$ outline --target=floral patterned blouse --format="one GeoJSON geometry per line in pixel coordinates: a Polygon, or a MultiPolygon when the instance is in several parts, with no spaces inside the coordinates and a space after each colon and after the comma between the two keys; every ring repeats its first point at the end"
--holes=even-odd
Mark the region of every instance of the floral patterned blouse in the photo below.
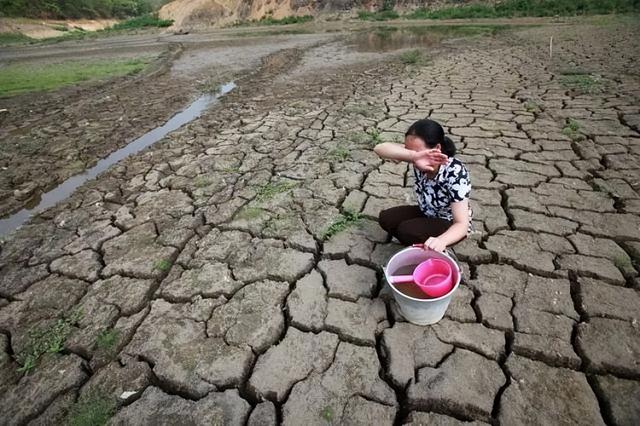
{"type": "MultiPolygon", "coordinates": [[[[450,203],[462,201],[470,196],[471,184],[468,170],[462,162],[452,156],[446,164],[440,167],[437,174],[434,178],[430,178],[425,174],[414,167],[415,183],[415,190],[417,195],[419,207],[425,216],[438,218],[453,221],[453,217],[450,203]]],[[[471,208],[469,208],[469,228],[471,231],[471,225],[472,213],[471,208]]]]}

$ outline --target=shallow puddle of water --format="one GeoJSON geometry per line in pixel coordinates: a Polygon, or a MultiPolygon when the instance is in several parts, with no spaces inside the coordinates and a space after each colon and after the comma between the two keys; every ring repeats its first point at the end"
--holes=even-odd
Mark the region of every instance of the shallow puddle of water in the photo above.
{"type": "Polygon", "coordinates": [[[387,52],[406,48],[429,47],[438,43],[442,38],[440,34],[432,32],[425,32],[421,33],[413,31],[391,27],[385,27],[377,29],[363,32],[355,34],[349,38],[348,44],[358,51],[363,52],[387,52]]]}
{"type": "Polygon", "coordinates": [[[23,209],[8,217],[0,220],[0,236],[3,236],[16,229],[26,222],[31,216],[48,208],[67,198],[79,187],[87,181],[96,177],[111,166],[128,157],[135,154],[161,140],[164,136],[199,117],[203,111],[219,98],[229,92],[236,87],[235,83],[231,82],[221,86],[219,92],[215,94],[204,94],[185,109],[174,116],[162,126],[152,130],[101,160],[96,165],[80,174],[71,177],[49,192],[42,194],[36,207],[23,209]]]}
{"type": "Polygon", "coordinates": [[[493,35],[507,28],[503,25],[455,25],[451,26],[439,25],[438,26],[382,27],[372,30],[363,31],[350,36],[347,43],[359,52],[385,52],[410,48],[432,47],[446,39],[482,35],[493,35]]]}

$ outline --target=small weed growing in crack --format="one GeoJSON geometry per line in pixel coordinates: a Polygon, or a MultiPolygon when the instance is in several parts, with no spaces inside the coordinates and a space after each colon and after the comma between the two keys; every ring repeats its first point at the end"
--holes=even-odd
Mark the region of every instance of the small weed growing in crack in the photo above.
{"type": "Polygon", "coordinates": [[[79,310],[75,310],[67,317],[58,319],[52,324],[45,328],[40,328],[32,329],[29,333],[29,340],[27,346],[17,357],[17,361],[21,366],[17,369],[20,372],[28,373],[35,368],[40,357],[47,353],[57,353],[63,350],[66,339],[72,332],[72,327],[78,324],[82,317],[82,312],[79,310]]]}
{"type": "Polygon", "coordinates": [[[286,192],[290,190],[296,186],[296,183],[292,182],[281,181],[276,183],[269,183],[257,189],[256,200],[259,201],[263,201],[268,200],[274,197],[275,195],[286,192]]]}
{"type": "Polygon", "coordinates": [[[327,239],[334,235],[339,233],[351,226],[359,224],[362,219],[362,215],[360,213],[356,213],[348,211],[346,211],[338,217],[328,228],[323,234],[323,239],[327,239]]]}
{"type": "Polygon", "coordinates": [[[254,207],[245,207],[237,214],[236,218],[238,219],[245,220],[251,220],[255,219],[259,217],[264,213],[265,213],[265,210],[260,208],[254,207]]]}
{"type": "Polygon", "coordinates": [[[569,119],[566,126],[562,129],[562,133],[567,136],[574,141],[579,141],[585,138],[578,130],[580,129],[580,124],[575,120],[569,119]]]}
{"type": "Polygon", "coordinates": [[[347,141],[353,144],[364,144],[368,143],[370,138],[368,134],[363,132],[351,132],[346,135],[346,137],[347,141]]]}
{"type": "Polygon", "coordinates": [[[199,176],[201,177],[197,177],[194,181],[194,186],[197,188],[201,188],[209,186],[212,182],[210,178],[203,176],[199,176]]]}
{"type": "Polygon", "coordinates": [[[412,50],[402,53],[399,57],[401,62],[406,65],[410,65],[423,66],[428,64],[428,58],[419,50],[412,50]]]}
{"type": "Polygon", "coordinates": [[[533,113],[537,113],[541,112],[541,108],[540,107],[536,102],[532,101],[528,101],[525,103],[525,107],[526,111],[533,113]]]}
{"type": "Polygon", "coordinates": [[[108,350],[113,350],[120,337],[120,331],[113,329],[104,329],[98,336],[96,340],[96,344],[99,349],[108,350]]]}
{"type": "Polygon", "coordinates": [[[369,142],[371,146],[376,146],[377,144],[382,143],[382,139],[379,130],[376,128],[371,128],[367,133],[369,137],[369,142]]]}
{"type": "Polygon", "coordinates": [[[326,406],[321,412],[320,415],[323,419],[330,423],[332,422],[334,415],[332,408],[330,406],[326,406]]]}
{"type": "Polygon", "coordinates": [[[106,393],[94,393],[81,396],[71,409],[68,420],[68,424],[72,426],[101,426],[107,424],[109,420],[116,412],[116,401],[106,393]]]}
{"type": "Polygon", "coordinates": [[[570,119],[569,118],[567,127],[572,131],[578,131],[580,127],[579,123],[576,120],[570,119]]]}
{"type": "Polygon", "coordinates": [[[172,266],[171,262],[165,259],[161,259],[163,260],[159,260],[154,263],[154,269],[164,272],[168,271],[171,267],[172,266]]]}
{"type": "Polygon", "coordinates": [[[560,83],[564,86],[569,89],[575,90],[583,94],[592,94],[599,93],[602,89],[602,80],[600,76],[589,74],[565,74],[560,77],[560,83]]]}
{"type": "Polygon", "coordinates": [[[328,152],[328,156],[333,160],[335,161],[342,162],[349,160],[351,157],[351,153],[349,149],[341,145],[340,145],[328,152]]]}

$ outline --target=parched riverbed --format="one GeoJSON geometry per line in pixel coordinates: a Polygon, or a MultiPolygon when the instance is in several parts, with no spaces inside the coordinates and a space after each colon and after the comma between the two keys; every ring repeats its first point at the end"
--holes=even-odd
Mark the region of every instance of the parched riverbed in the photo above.
{"type": "Polygon", "coordinates": [[[0,263],[0,424],[60,424],[97,412],[115,424],[457,424],[466,421],[497,424],[634,424],[640,416],[640,299],[637,267],[640,257],[640,127],[639,24],[624,18],[538,22],[534,25],[426,30],[415,26],[363,28],[347,33],[256,34],[224,31],[183,36],[144,36],[2,52],[6,61],[52,61],[84,56],[152,56],[152,66],[138,75],[41,94],[0,98],[0,210],[5,222],[0,263]],[[380,161],[371,148],[382,140],[400,141],[411,122],[428,116],[444,124],[472,175],[475,233],[454,248],[465,274],[443,321],[423,328],[405,322],[384,285],[381,267],[399,249],[374,221],[380,209],[412,202],[412,181],[407,165],[380,161]],[[35,216],[8,224],[12,214],[39,205],[42,194],[80,175],[110,154],[164,124],[202,95],[232,80],[236,86],[187,123],[140,152],[133,152],[35,216]]]}

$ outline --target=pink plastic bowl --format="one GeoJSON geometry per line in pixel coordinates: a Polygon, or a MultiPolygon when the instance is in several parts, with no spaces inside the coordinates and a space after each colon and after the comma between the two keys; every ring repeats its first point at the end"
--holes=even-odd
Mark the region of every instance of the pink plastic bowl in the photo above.
{"type": "Polygon", "coordinates": [[[431,258],[422,262],[417,266],[412,275],[391,276],[392,284],[415,282],[422,291],[428,296],[434,298],[443,296],[449,292],[453,288],[452,277],[452,272],[451,267],[447,261],[437,258],[431,258]]]}
{"type": "Polygon", "coordinates": [[[418,265],[414,272],[415,282],[426,295],[435,298],[443,296],[449,292],[452,288],[452,272],[451,267],[448,262],[442,259],[431,258],[418,265]]]}

